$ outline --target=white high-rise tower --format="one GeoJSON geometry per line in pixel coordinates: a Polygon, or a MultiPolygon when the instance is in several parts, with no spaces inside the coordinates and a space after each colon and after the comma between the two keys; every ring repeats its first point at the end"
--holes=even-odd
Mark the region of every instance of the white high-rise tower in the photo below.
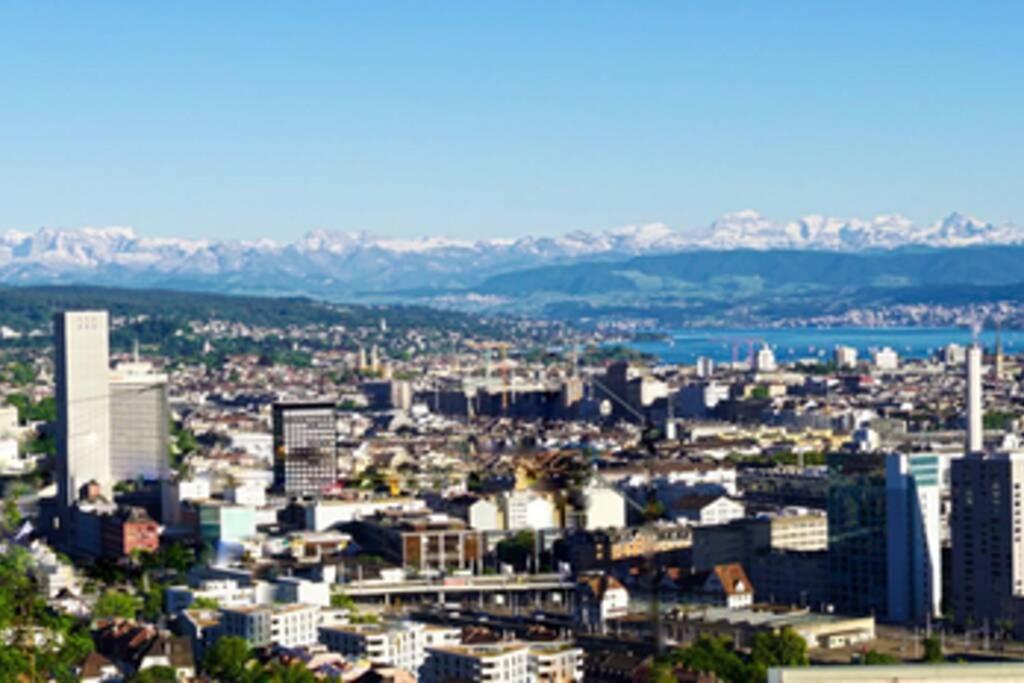
{"type": "Polygon", "coordinates": [[[104,311],[74,311],[55,315],[56,397],[58,420],[57,448],[58,508],[64,512],[77,500],[82,487],[94,480],[108,498],[111,494],[110,381],[108,336],[108,314],[104,311]]]}
{"type": "Polygon", "coordinates": [[[975,453],[983,451],[982,359],[982,348],[977,344],[972,344],[966,351],[966,431],[966,448],[968,453],[975,453]]]}

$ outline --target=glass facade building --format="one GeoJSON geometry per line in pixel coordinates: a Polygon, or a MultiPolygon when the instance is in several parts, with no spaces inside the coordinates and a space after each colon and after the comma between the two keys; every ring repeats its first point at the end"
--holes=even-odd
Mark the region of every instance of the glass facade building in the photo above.
{"type": "Polygon", "coordinates": [[[336,484],[337,476],[337,440],[335,406],[329,402],[306,402],[302,403],[277,403],[273,407],[274,467],[274,487],[278,491],[292,497],[315,497],[336,484]]]}

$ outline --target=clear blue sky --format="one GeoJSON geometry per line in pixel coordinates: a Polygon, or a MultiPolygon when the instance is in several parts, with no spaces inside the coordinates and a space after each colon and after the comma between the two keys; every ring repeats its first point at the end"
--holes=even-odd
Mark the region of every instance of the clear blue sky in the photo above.
{"type": "Polygon", "coordinates": [[[641,2],[341,2],[0,2],[0,229],[121,224],[151,235],[292,239],[311,229],[367,230],[388,235],[515,236],[663,220],[676,227],[704,225],[721,213],[752,207],[779,219],[815,212],[844,216],[897,212],[928,222],[956,208],[993,221],[1024,220],[1024,2],[641,2]]]}

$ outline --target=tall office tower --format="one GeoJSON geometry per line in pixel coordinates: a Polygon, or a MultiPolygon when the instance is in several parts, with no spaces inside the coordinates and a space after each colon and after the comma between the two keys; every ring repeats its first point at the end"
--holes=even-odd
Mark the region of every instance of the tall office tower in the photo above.
{"type": "Polygon", "coordinates": [[[114,482],[137,479],[156,480],[166,479],[168,472],[169,416],[166,375],[154,373],[151,364],[142,362],[119,363],[110,376],[111,428],[111,477],[114,482]]]}
{"type": "Polygon", "coordinates": [[[859,453],[835,453],[828,456],[829,481],[827,495],[829,596],[837,611],[847,614],[887,614],[886,482],[883,456],[876,452],[859,453]]]}
{"type": "Polygon", "coordinates": [[[57,446],[58,505],[64,525],[68,520],[67,509],[78,499],[83,486],[94,480],[108,497],[111,492],[111,458],[108,326],[108,314],[104,311],[75,311],[57,314],[54,320],[55,334],[56,398],[58,419],[57,446]]]}
{"type": "Polygon", "coordinates": [[[888,584],[888,619],[897,623],[924,624],[941,613],[942,572],[940,528],[942,483],[941,470],[947,462],[937,454],[894,454],[886,456],[886,537],[888,584]]]}
{"type": "Polygon", "coordinates": [[[967,349],[966,360],[966,419],[967,423],[966,448],[968,453],[979,452],[983,450],[982,363],[982,350],[979,344],[973,344],[967,349]]]}
{"type": "Polygon", "coordinates": [[[274,403],[273,410],[274,467],[274,488],[289,496],[303,497],[319,495],[337,482],[337,442],[335,406],[330,402],[274,403]]]}
{"type": "Polygon", "coordinates": [[[953,498],[951,533],[952,549],[952,603],[955,622],[961,626],[973,626],[991,631],[1011,622],[1018,638],[1024,635],[1024,622],[1020,619],[1024,610],[1024,544],[1021,540],[1021,530],[1024,526],[1024,502],[1021,491],[1024,486],[1024,452],[1004,452],[987,455],[977,450],[952,463],[951,485],[953,498]]]}

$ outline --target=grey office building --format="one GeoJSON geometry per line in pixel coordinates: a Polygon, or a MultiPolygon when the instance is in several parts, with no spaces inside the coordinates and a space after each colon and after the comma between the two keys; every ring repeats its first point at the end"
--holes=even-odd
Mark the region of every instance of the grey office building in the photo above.
{"type": "Polygon", "coordinates": [[[337,431],[335,407],[331,402],[274,403],[273,410],[274,463],[274,489],[289,496],[300,497],[313,497],[321,494],[337,482],[337,431]]]}
{"type": "Polygon", "coordinates": [[[114,481],[137,480],[158,480],[167,478],[169,450],[169,417],[166,375],[153,373],[149,363],[120,363],[110,376],[111,423],[111,476],[114,481]]]}

